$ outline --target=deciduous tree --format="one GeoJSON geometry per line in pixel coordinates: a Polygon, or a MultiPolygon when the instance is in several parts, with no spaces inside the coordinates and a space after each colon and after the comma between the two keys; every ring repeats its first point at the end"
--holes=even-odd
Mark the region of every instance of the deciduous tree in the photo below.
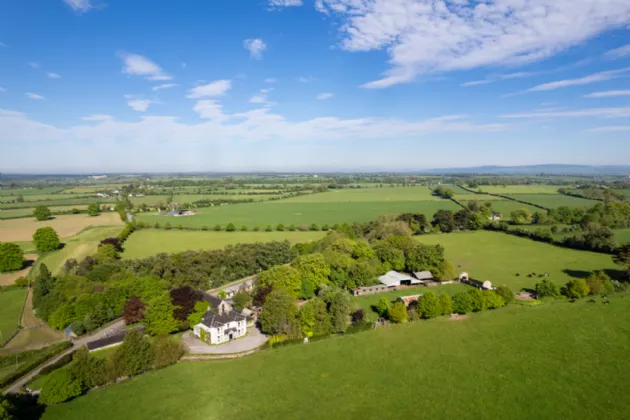
{"type": "Polygon", "coordinates": [[[442,309],[439,298],[432,291],[428,291],[423,294],[423,296],[419,298],[418,304],[417,311],[420,316],[425,319],[435,318],[436,317],[442,315],[442,309]]]}
{"type": "Polygon", "coordinates": [[[61,245],[59,238],[55,230],[51,227],[43,227],[38,229],[37,229],[33,236],[33,239],[35,246],[38,251],[43,252],[53,251],[59,248],[61,245]]]}
{"type": "Polygon", "coordinates": [[[392,306],[389,310],[389,317],[392,322],[397,323],[403,323],[408,321],[407,309],[404,303],[397,301],[392,306]]]}
{"type": "Polygon", "coordinates": [[[262,331],[268,334],[287,334],[291,332],[297,312],[297,307],[293,296],[289,291],[284,288],[275,289],[267,295],[260,318],[262,331]]]}
{"type": "Polygon", "coordinates": [[[123,315],[124,320],[127,325],[137,323],[142,321],[144,312],[146,307],[143,301],[139,297],[135,296],[126,301],[125,303],[123,315]]]}
{"type": "Polygon", "coordinates": [[[166,334],[177,331],[180,328],[181,322],[175,319],[173,315],[175,308],[171,301],[170,295],[166,293],[154,298],[148,302],[144,315],[145,325],[148,333],[153,335],[166,334]]]}
{"type": "Polygon", "coordinates": [[[50,210],[46,206],[42,205],[38,206],[34,209],[33,216],[39,221],[49,220],[52,214],[50,210]]]}
{"type": "Polygon", "coordinates": [[[98,204],[90,204],[87,209],[88,215],[92,217],[97,216],[100,214],[100,208],[98,204]]]}
{"type": "Polygon", "coordinates": [[[22,268],[24,261],[23,252],[20,246],[16,244],[12,243],[0,243],[0,272],[16,271],[22,268]]]}

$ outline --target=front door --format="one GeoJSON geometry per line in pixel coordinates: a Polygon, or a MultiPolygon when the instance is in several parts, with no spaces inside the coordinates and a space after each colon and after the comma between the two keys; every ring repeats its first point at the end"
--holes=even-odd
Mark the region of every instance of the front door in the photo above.
{"type": "Polygon", "coordinates": [[[229,335],[229,340],[233,340],[233,335],[231,332],[229,335]]]}

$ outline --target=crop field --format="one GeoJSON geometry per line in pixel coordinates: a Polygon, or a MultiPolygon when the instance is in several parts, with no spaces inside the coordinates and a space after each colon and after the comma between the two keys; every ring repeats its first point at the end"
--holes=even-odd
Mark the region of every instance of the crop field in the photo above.
{"type": "Polygon", "coordinates": [[[75,236],[65,239],[63,248],[40,257],[35,268],[31,271],[31,275],[36,274],[39,266],[42,263],[46,264],[49,269],[53,274],[57,274],[62,268],[66,260],[72,258],[76,259],[80,261],[87,256],[96,253],[99,242],[103,239],[116,236],[122,231],[122,226],[100,226],[85,229],[75,236]]]}
{"type": "Polygon", "coordinates": [[[117,213],[103,213],[95,217],[90,217],[84,214],[78,215],[61,215],[45,221],[38,221],[33,218],[26,218],[0,221],[0,241],[9,242],[30,241],[33,235],[38,228],[48,226],[53,227],[60,237],[69,237],[77,234],[88,226],[101,226],[122,225],[120,217],[117,213]]]}
{"type": "Polygon", "coordinates": [[[32,208],[38,205],[44,205],[49,207],[67,206],[72,208],[81,205],[113,203],[117,200],[112,197],[105,198],[93,197],[77,198],[69,197],[67,198],[55,199],[33,202],[26,201],[22,203],[4,203],[0,205],[0,208],[9,210],[11,209],[32,208]]]}
{"type": "Polygon", "coordinates": [[[125,250],[123,258],[144,258],[160,253],[177,253],[190,250],[204,250],[221,249],[228,245],[234,245],[240,243],[248,243],[278,241],[288,240],[293,243],[311,241],[321,239],[325,233],[320,231],[308,232],[227,232],[167,230],[145,229],[136,232],[129,237],[124,246],[125,250]]]}
{"type": "Polygon", "coordinates": [[[290,198],[283,201],[289,203],[310,203],[365,202],[392,202],[415,201],[438,201],[443,200],[439,197],[433,196],[429,188],[422,186],[414,187],[394,187],[372,188],[331,190],[327,192],[290,198]]]}
{"type": "Polygon", "coordinates": [[[525,201],[548,208],[555,208],[563,206],[574,207],[591,207],[597,204],[598,201],[580,198],[559,194],[536,194],[532,195],[522,194],[517,195],[507,195],[510,197],[520,200],[525,201]]]}
{"type": "Polygon", "coordinates": [[[93,391],[68,403],[46,407],[42,420],[106,419],[117,418],[204,419],[213,418],[268,419],[378,419],[419,418],[434,419],[477,419],[490,417],[500,419],[626,419],[630,404],[626,385],[630,362],[627,353],[630,342],[627,319],[630,308],[630,295],[612,296],[609,304],[581,302],[558,302],[532,307],[513,305],[498,310],[483,312],[458,321],[441,318],[376,329],[357,334],[266,351],[234,360],[182,363],[111,386],[93,391]],[[413,392],[420,386],[427,392],[413,392]]]}
{"type": "MultiPolygon", "coordinates": [[[[25,203],[29,203],[33,206],[41,204],[46,204],[47,202],[63,200],[74,199],[79,199],[79,197],[87,197],[91,194],[80,194],[75,197],[71,196],[67,194],[59,193],[54,193],[52,194],[45,194],[27,195],[23,197],[25,203]],[[37,204],[32,203],[37,201],[37,204]]],[[[8,203],[15,204],[16,196],[0,196],[0,206],[5,205],[8,203]]]]}
{"type": "Polygon", "coordinates": [[[539,275],[546,273],[550,274],[548,278],[560,285],[576,277],[581,278],[596,270],[608,270],[614,275],[620,268],[612,260],[610,255],[563,248],[498,232],[481,231],[417,236],[417,240],[423,243],[432,245],[439,244],[445,248],[445,257],[455,265],[457,272],[468,272],[471,278],[483,281],[490,280],[495,286],[506,285],[516,291],[522,288],[533,288],[534,284],[540,280],[539,275]],[[531,273],[537,273],[533,278],[526,277],[531,273]]]}
{"type": "Polygon", "coordinates": [[[558,194],[558,190],[561,186],[543,185],[519,185],[497,186],[489,186],[483,185],[478,188],[484,192],[488,193],[506,195],[525,194],[529,195],[536,194],[558,194]]]}
{"type": "MultiPolygon", "coordinates": [[[[173,202],[177,202],[181,204],[187,203],[191,203],[195,201],[202,200],[245,200],[252,199],[255,201],[261,201],[266,200],[272,197],[276,197],[278,195],[257,195],[235,194],[231,195],[215,194],[182,194],[173,196],[173,202]]],[[[142,197],[131,197],[130,200],[136,206],[143,203],[153,207],[159,203],[166,203],[168,196],[166,195],[149,195],[142,197]]]]}
{"type": "Polygon", "coordinates": [[[160,216],[156,214],[138,214],[136,219],[152,225],[157,222],[162,226],[170,222],[174,227],[181,223],[184,227],[199,228],[206,226],[212,228],[216,223],[224,227],[229,223],[234,223],[239,228],[243,225],[247,226],[250,230],[257,225],[264,229],[268,225],[275,226],[281,222],[287,226],[293,223],[297,226],[302,224],[309,225],[313,223],[320,225],[327,224],[362,222],[374,220],[383,215],[395,215],[405,212],[413,212],[422,213],[430,217],[440,209],[444,209],[457,211],[460,207],[450,200],[430,201],[386,201],[360,202],[330,202],[296,203],[285,200],[267,202],[240,204],[198,209],[198,215],[183,217],[160,216]]]}
{"type": "Polygon", "coordinates": [[[17,288],[4,289],[0,290],[0,346],[4,345],[5,341],[9,339],[18,328],[20,320],[20,316],[26,295],[28,289],[24,288],[17,288]]]}

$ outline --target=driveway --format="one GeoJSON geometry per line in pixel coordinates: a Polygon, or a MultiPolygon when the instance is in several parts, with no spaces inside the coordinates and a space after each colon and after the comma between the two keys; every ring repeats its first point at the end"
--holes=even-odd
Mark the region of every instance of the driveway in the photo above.
{"type": "Polygon", "coordinates": [[[268,339],[265,335],[264,335],[255,327],[248,327],[248,334],[244,337],[219,345],[210,345],[203,342],[194,336],[191,330],[183,335],[183,340],[188,349],[191,354],[224,354],[239,353],[255,349],[263,345],[268,339]]]}

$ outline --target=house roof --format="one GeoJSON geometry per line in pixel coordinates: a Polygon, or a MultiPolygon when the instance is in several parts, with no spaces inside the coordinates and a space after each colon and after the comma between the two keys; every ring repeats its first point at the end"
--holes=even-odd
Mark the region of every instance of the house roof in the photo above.
{"type": "MultiPolygon", "coordinates": [[[[126,335],[130,330],[124,330],[109,336],[89,342],[86,345],[87,349],[91,351],[94,350],[116,344],[122,343],[126,335]]],[[[140,331],[144,334],[144,327],[142,326],[135,328],[140,331]]]]}
{"type": "Polygon", "coordinates": [[[250,279],[242,283],[228,287],[224,289],[222,289],[226,292],[232,292],[236,293],[237,292],[243,287],[251,287],[253,284],[253,279],[250,279]]]}
{"type": "Polygon", "coordinates": [[[206,326],[211,328],[215,328],[220,327],[230,322],[236,322],[247,319],[246,317],[238,312],[233,310],[227,313],[219,314],[215,313],[211,311],[208,311],[203,315],[200,323],[206,326]]]}
{"type": "Polygon", "coordinates": [[[209,294],[205,292],[201,292],[201,299],[204,301],[208,302],[212,308],[216,310],[223,301],[222,299],[216,296],[209,294]]]}
{"type": "Polygon", "coordinates": [[[402,301],[407,307],[410,303],[418,301],[419,298],[423,296],[422,294],[417,294],[419,295],[412,295],[399,297],[398,300],[402,301]]]}
{"type": "Polygon", "coordinates": [[[419,280],[430,280],[434,278],[433,273],[432,275],[431,271],[421,271],[419,272],[414,272],[413,275],[419,280]]]}
{"type": "Polygon", "coordinates": [[[388,286],[392,286],[399,285],[403,281],[408,281],[412,278],[404,274],[399,273],[395,271],[389,271],[389,272],[379,277],[379,281],[384,284],[388,286]]]}

